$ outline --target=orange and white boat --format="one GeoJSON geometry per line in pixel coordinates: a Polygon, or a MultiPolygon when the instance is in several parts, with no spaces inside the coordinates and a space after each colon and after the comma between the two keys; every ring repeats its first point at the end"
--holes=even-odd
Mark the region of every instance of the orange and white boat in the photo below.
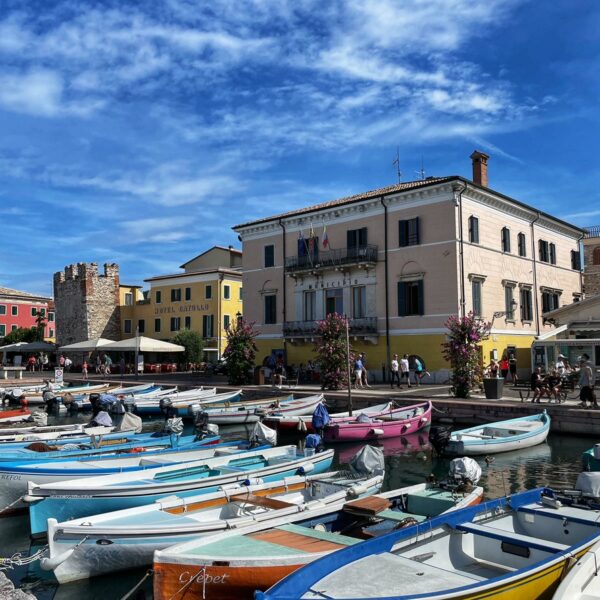
{"type": "Polygon", "coordinates": [[[194,598],[235,599],[252,598],[255,590],[266,590],[284,577],[303,566],[334,551],[395,529],[417,523],[446,512],[480,503],[484,490],[478,486],[460,493],[458,488],[424,483],[347,502],[334,511],[331,507],[315,508],[305,518],[294,523],[285,517],[265,525],[250,526],[242,532],[230,531],[206,538],[199,538],[154,553],[154,598],[165,600],[186,600],[194,598]]]}

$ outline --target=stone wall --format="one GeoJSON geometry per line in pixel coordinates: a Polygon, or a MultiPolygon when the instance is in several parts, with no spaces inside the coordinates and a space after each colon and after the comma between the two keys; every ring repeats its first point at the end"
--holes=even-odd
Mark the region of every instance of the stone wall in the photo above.
{"type": "Polygon", "coordinates": [[[592,237],[583,239],[584,245],[584,291],[587,298],[595,295],[600,294],[600,264],[594,264],[594,251],[598,248],[600,248],[600,237],[592,237]]]}
{"type": "Polygon", "coordinates": [[[120,340],[119,279],[119,265],[104,263],[104,273],[99,275],[97,263],[77,263],[65,267],[65,271],[54,273],[54,295],[56,307],[56,335],[58,344],[63,345],[100,337],[116,340],[120,340]]]}

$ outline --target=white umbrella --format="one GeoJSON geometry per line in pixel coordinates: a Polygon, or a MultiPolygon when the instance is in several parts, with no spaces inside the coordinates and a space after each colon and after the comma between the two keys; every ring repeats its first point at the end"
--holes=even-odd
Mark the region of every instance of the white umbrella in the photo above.
{"type": "Polygon", "coordinates": [[[45,351],[49,351],[53,352],[56,348],[55,344],[51,343],[40,341],[26,343],[20,342],[2,347],[0,347],[0,351],[4,352],[8,351],[31,352],[45,351]]]}
{"type": "Polygon", "coordinates": [[[138,336],[117,342],[113,342],[101,348],[108,351],[122,351],[147,352],[182,352],[186,350],[183,346],[163,341],[142,336],[138,336]]]}
{"type": "Polygon", "coordinates": [[[21,349],[29,343],[26,342],[19,342],[15,343],[0,347],[0,351],[5,352],[12,352],[21,350],[21,349]]]}
{"type": "Polygon", "coordinates": [[[114,341],[101,337],[97,338],[62,346],[60,348],[61,351],[79,352],[92,352],[100,348],[103,348],[108,345],[114,343],[114,341]]]}

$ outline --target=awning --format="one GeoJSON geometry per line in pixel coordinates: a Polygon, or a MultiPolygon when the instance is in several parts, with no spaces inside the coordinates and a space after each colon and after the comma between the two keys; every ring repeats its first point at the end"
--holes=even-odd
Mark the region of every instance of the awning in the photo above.
{"type": "Polygon", "coordinates": [[[182,352],[186,350],[183,346],[163,341],[142,336],[138,336],[117,342],[113,342],[102,347],[103,350],[110,351],[127,351],[144,353],[149,352],[182,352]]]}
{"type": "Polygon", "coordinates": [[[108,345],[114,343],[114,340],[110,340],[105,338],[100,337],[63,346],[59,347],[61,351],[84,352],[92,352],[98,349],[108,345]]]}
{"type": "Polygon", "coordinates": [[[600,321],[595,321],[593,322],[576,322],[569,324],[567,329],[570,331],[600,331],[600,321]]]}
{"type": "Polygon", "coordinates": [[[0,352],[54,352],[56,349],[56,345],[51,343],[40,341],[26,343],[20,342],[2,347],[0,347],[0,352]]]}

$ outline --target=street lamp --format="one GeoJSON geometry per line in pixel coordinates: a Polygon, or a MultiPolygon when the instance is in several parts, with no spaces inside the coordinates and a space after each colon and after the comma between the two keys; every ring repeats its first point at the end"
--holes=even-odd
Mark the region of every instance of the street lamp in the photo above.
{"type": "Polygon", "coordinates": [[[496,318],[500,318],[509,315],[513,315],[515,310],[517,306],[517,302],[513,298],[510,302],[510,309],[512,310],[506,311],[497,311],[493,313],[493,317],[491,322],[490,329],[493,325],[494,321],[496,318]]]}

